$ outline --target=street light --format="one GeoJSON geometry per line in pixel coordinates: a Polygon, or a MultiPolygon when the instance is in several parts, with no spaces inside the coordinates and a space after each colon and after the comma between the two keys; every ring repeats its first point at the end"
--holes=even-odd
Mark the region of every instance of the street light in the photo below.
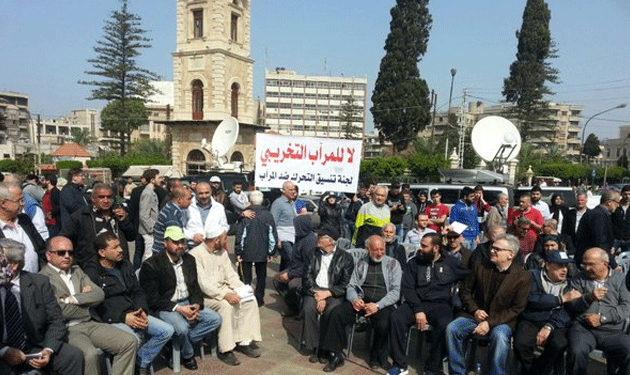
{"type": "Polygon", "coordinates": [[[585,138],[584,140],[585,135],[585,131],[588,124],[592,119],[600,115],[616,109],[621,109],[626,107],[628,103],[623,103],[616,106],[603,111],[597,113],[590,117],[586,122],[583,128],[581,140],[582,146],[582,155],[584,155],[584,150],[585,138]]]}
{"type": "MultiPolygon", "coordinates": [[[[456,68],[451,68],[450,71],[452,77],[451,79],[450,90],[448,108],[448,114],[450,115],[451,106],[453,89],[454,78],[457,72],[456,68]]],[[[448,122],[448,116],[447,118],[447,124],[448,122]]]]}

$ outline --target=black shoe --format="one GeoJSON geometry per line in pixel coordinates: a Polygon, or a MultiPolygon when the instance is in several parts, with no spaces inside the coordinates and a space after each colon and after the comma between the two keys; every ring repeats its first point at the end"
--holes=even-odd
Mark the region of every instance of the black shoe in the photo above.
{"type": "Polygon", "coordinates": [[[294,317],[298,315],[299,313],[299,311],[297,310],[291,309],[287,311],[283,311],[280,313],[282,317],[288,318],[290,317],[294,317]]]}
{"type": "Polygon", "coordinates": [[[323,369],[324,372],[331,372],[333,371],[344,364],[344,362],[343,355],[340,353],[336,353],[331,359],[323,369]]]}
{"type": "Polygon", "coordinates": [[[183,359],[182,362],[182,364],[186,369],[191,370],[197,370],[198,368],[197,363],[194,357],[195,356],[192,357],[187,359],[183,359]]]}
{"type": "Polygon", "coordinates": [[[318,362],[319,357],[318,353],[318,349],[316,347],[309,356],[309,362],[314,363],[318,362]]]}
{"type": "Polygon", "coordinates": [[[260,352],[256,349],[253,348],[249,345],[237,345],[235,349],[235,350],[240,352],[251,358],[256,358],[260,357],[260,352]]]}
{"type": "Polygon", "coordinates": [[[233,353],[232,351],[227,351],[229,352],[221,353],[217,353],[217,357],[222,361],[227,364],[231,366],[235,366],[240,365],[240,362],[233,353]]]}
{"type": "Polygon", "coordinates": [[[136,370],[136,375],[150,375],[149,369],[147,368],[142,368],[138,367],[136,370]]]}
{"type": "Polygon", "coordinates": [[[374,359],[370,359],[369,363],[368,361],[369,368],[373,370],[377,370],[380,366],[378,360],[374,359]]]}

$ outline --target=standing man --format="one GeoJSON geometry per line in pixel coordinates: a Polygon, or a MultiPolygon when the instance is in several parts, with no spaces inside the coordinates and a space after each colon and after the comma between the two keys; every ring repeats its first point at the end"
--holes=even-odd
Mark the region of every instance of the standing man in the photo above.
{"type": "Polygon", "coordinates": [[[342,349],[347,346],[346,326],[353,324],[358,316],[365,317],[371,324],[374,329],[374,337],[370,350],[370,368],[375,369],[379,367],[388,368],[387,353],[387,346],[390,316],[395,310],[394,306],[400,300],[400,286],[402,274],[401,267],[397,260],[385,255],[385,245],[383,239],[375,235],[368,238],[366,246],[368,254],[358,260],[346,291],[346,300],[333,310],[328,321],[322,321],[320,340],[322,349],[331,353],[328,363],[324,369],[325,373],[332,371],[343,363],[342,349]]]}
{"type": "Polygon", "coordinates": [[[209,181],[211,186],[211,193],[214,200],[225,206],[227,204],[228,198],[226,194],[223,190],[221,186],[221,179],[217,176],[212,176],[209,181]]]}
{"type": "Polygon", "coordinates": [[[404,199],[400,189],[400,182],[393,182],[390,187],[390,190],[387,197],[387,204],[390,210],[390,222],[395,225],[396,229],[396,234],[399,241],[403,241],[403,228],[402,224],[404,215],[406,210],[404,203],[404,199]]]}
{"type": "Polygon", "coordinates": [[[279,242],[278,247],[281,257],[279,271],[282,271],[288,267],[291,261],[293,252],[293,246],[295,238],[295,229],[293,225],[293,220],[297,215],[295,204],[295,200],[297,197],[297,189],[293,182],[289,181],[285,181],[281,189],[282,195],[273,202],[270,210],[276,225],[279,242]]]}
{"type": "Polygon", "coordinates": [[[85,207],[72,214],[70,221],[65,223],[61,232],[61,236],[69,238],[77,250],[75,256],[76,262],[85,272],[89,273],[89,268],[95,267],[98,262],[98,256],[94,246],[94,241],[98,234],[105,232],[113,233],[118,237],[126,259],[130,259],[127,243],[135,238],[136,234],[126,212],[123,208],[112,208],[114,195],[111,186],[99,183],[94,186],[92,192],[93,207],[85,207]]]}
{"type": "Polygon", "coordinates": [[[569,210],[569,214],[567,226],[570,232],[568,233],[572,238],[574,244],[576,244],[576,235],[580,223],[585,214],[591,210],[587,207],[588,199],[588,195],[584,192],[579,192],[576,196],[576,208],[569,210]]]}
{"type": "Polygon", "coordinates": [[[628,251],[630,250],[630,210],[627,208],[630,208],[630,185],[625,185],[621,191],[621,199],[619,207],[615,210],[611,216],[611,220],[613,225],[614,238],[621,252],[628,251]]]}
{"type": "Polygon", "coordinates": [[[454,285],[465,278],[469,271],[456,259],[445,254],[441,249],[441,236],[436,233],[429,233],[422,238],[420,248],[408,262],[402,281],[402,293],[405,301],[392,314],[390,321],[390,329],[391,355],[395,365],[387,374],[394,375],[407,374],[407,358],[405,352],[406,335],[412,325],[416,326],[420,331],[424,331],[429,324],[433,327],[432,342],[429,358],[425,366],[425,374],[440,374],[442,361],[446,354],[445,339],[445,332],[447,325],[451,322],[453,313],[451,290],[454,285]]]}
{"type": "MultiPolygon", "coordinates": [[[[403,218],[403,238],[406,238],[407,233],[413,229],[415,225],[418,213],[425,213],[423,212],[419,212],[416,205],[412,200],[412,192],[409,190],[404,190],[402,194],[403,194],[405,210],[403,218]]],[[[428,217],[427,219],[427,226],[428,224],[428,217]]]]}
{"type": "Polygon", "coordinates": [[[440,232],[446,222],[447,218],[449,215],[449,207],[441,203],[441,199],[442,197],[440,191],[437,189],[435,189],[430,192],[432,204],[425,208],[424,212],[429,218],[429,223],[428,228],[432,229],[436,232],[440,232]]]}
{"type": "Polygon", "coordinates": [[[60,195],[61,221],[62,227],[68,222],[70,221],[70,216],[75,212],[85,207],[89,206],[85,196],[84,187],[85,176],[80,168],[74,168],[68,171],[68,182],[61,191],[60,195]]]}
{"type": "Polygon", "coordinates": [[[532,206],[532,200],[529,194],[525,193],[526,194],[521,195],[519,199],[520,208],[518,210],[514,210],[512,214],[508,219],[508,226],[514,225],[519,218],[524,217],[530,220],[530,228],[529,230],[531,235],[535,236],[535,239],[537,239],[538,235],[542,231],[542,227],[544,224],[544,220],[541,213],[537,209],[532,206]]]}
{"type": "Polygon", "coordinates": [[[496,205],[492,207],[488,216],[486,220],[486,229],[495,226],[502,226],[506,231],[508,227],[507,223],[509,218],[512,213],[512,209],[509,206],[509,198],[507,194],[501,193],[497,195],[497,201],[496,205]]]}
{"type": "Polygon", "coordinates": [[[256,214],[253,219],[245,218],[238,223],[236,231],[234,252],[240,265],[241,276],[244,283],[250,286],[253,280],[252,267],[256,268],[256,279],[255,294],[259,307],[264,304],[264,296],[266,283],[267,267],[267,262],[274,253],[278,242],[278,235],[273,217],[267,209],[262,205],[263,199],[263,194],[259,191],[252,191],[250,198],[252,204],[249,209],[256,214]]]}
{"type": "Polygon", "coordinates": [[[359,188],[359,191],[354,195],[344,216],[348,221],[350,237],[351,239],[354,234],[356,218],[360,208],[371,200],[371,194],[369,191],[371,184],[370,182],[362,182],[359,188]]]}
{"type": "Polygon", "coordinates": [[[205,232],[210,228],[217,225],[222,227],[226,232],[230,230],[227,220],[224,206],[213,198],[211,194],[211,188],[209,183],[205,181],[198,181],[196,188],[196,192],[197,196],[195,202],[190,205],[188,209],[190,219],[185,227],[185,233],[187,236],[189,248],[199,245],[205,240],[205,232]],[[192,234],[192,238],[188,237],[192,234]]]}
{"type": "Polygon", "coordinates": [[[134,188],[136,188],[136,184],[133,182],[133,178],[130,176],[126,178],[126,183],[124,187],[123,194],[123,198],[127,201],[131,198],[131,194],[134,188]]]}
{"type": "Polygon", "coordinates": [[[62,226],[60,216],[60,190],[56,187],[57,183],[57,176],[54,174],[46,174],[42,180],[42,184],[45,188],[45,192],[42,199],[42,205],[45,215],[45,222],[51,238],[56,236],[61,230],[62,226]]]}
{"type": "Polygon", "coordinates": [[[98,235],[94,241],[94,245],[99,257],[99,263],[97,268],[91,276],[94,281],[103,287],[105,297],[103,303],[98,306],[97,310],[102,320],[112,324],[128,333],[132,334],[139,344],[137,352],[137,359],[139,375],[148,374],[148,369],[163,347],[172,337],[174,330],[170,325],[148,314],[148,308],[147,297],[140,286],[130,262],[123,258],[123,252],[118,238],[110,232],[105,232],[98,235]]]}
{"type": "Polygon", "coordinates": [[[168,226],[164,232],[163,245],[164,250],[154,255],[142,264],[139,275],[140,283],[146,294],[149,308],[153,315],[174,327],[174,340],[181,349],[182,362],[185,368],[192,370],[198,369],[194,354],[194,344],[202,340],[221,325],[221,317],[213,311],[204,307],[203,294],[199,285],[195,258],[186,252],[186,239],[180,226],[168,226]]]}
{"type": "Polygon", "coordinates": [[[517,255],[519,244],[518,239],[511,235],[499,235],[491,248],[491,254],[490,263],[480,263],[466,279],[459,290],[464,309],[464,316],[458,318],[449,324],[446,330],[446,337],[449,355],[449,373],[453,375],[465,375],[464,347],[472,335],[484,336],[488,335],[490,339],[489,353],[492,357],[490,373],[501,375],[506,374],[506,362],[510,346],[510,338],[515,328],[518,316],[526,307],[527,299],[531,286],[531,280],[529,275],[520,265],[514,264],[514,260],[517,255]]]}
{"type": "Polygon", "coordinates": [[[383,186],[378,186],[374,189],[373,200],[363,205],[359,210],[356,217],[355,228],[352,243],[359,248],[365,246],[365,240],[372,235],[380,235],[385,224],[390,223],[390,208],[385,204],[388,196],[388,189],[383,186]]]}
{"type": "MultiPolygon", "coordinates": [[[[192,195],[189,189],[183,186],[177,186],[172,188],[170,201],[161,209],[156,222],[153,228],[153,253],[160,253],[164,248],[164,237],[165,229],[170,226],[176,226],[184,230],[189,220],[189,215],[188,208],[191,204],[192,200],[192,195]]],[[[186,238],[192,240],[194,233],[188,232],[186,238]]]]}
{"type": "Polygon", "coordinates": [[[220,315],[222,323],[218,335],[218,358],[229,365],[236,365],[241,364],[232,352],[236,350],[250,357],[255,358],[259,357],[260,353],[253,344],[254,341],[262,341],[259,312],[258,305],[255,300],[242,300],[239,291],[243,289],[244,285],[240,280],[227,254],[227,234],[222,226],[214,226],[207,230],[204,242],[189,252],[195,259],[199,281],[199,285],[203,294],[205,305],[220,315]]]}
{"type": "Polygon", "coordinates": [[[40,206],[42,203],[42,199],[45,191],[40,185],[39,179],[37,175],[31,173],[26,176],[25,181],[22,187],[23,193],[31,196],[40,206]]]}
{"type": "Polygon", "coordinates": [[[549,206],[546,202],[542,201],[542,189],[538,184],[532,187],[530,192],[531,202],[532,206],[540,212],[544,220],[548,220],[552,218],[552,215],[550,211],[549,206]]]}
{"type": "Polygon", "coordinates": [[[243,185],[243,181],[236,181],[233,185],[233,190],[229,196],[229,201],[234,210],[235,214],[239,215],[244,211],[250,207],[254,203],[251,203],[246,193],[242,189],[243,185]]]}
{"type": "Polygon", "coordinates": [[[24,262],[20,267],[26,271],[34,273],[39,271],[40,267],[45,261],[45,252],[46,246],[44,241],[28,215],[22,212],[24,204],[24,198],[19,184],[11,182],[5,182],[0,184],[0,238],[9,238],[19,242],[25,246],[24,253],[24,262]]]}
{"type": "MultiPolygon", "coordinates": [[[[611,218],[611,214],[618,209],[621,200],[619,192],[612,190],[607,190],[602,193],[599,205],[593,209],[587,212],[581,220],[576,235],[576,251],[574,257],[577,264],[581,264],[583,255],[586,250],[595,247],[600,248],[608,252],[609,256],[613,254],[614,236],[613,228],[611,218]]],[[[617,268],[616,260],[611,256],[610,264],[613,269],[617,268]]]]}
{"type": "Polygon", "coordinates": [[[464,246],[472,250],[476,248],[480,233],[477,212],[477,207],[474,202],[476,195],[475,191],[468,187],[464,187],[461,192],[462,199],[458,200],[452,208],[450,218],[450,223],[458,222],[467,226],[467,227],[462,233],[465,239],[464,246]]]}
{"type": "Polygon", "coordinates": [[[114,328],[108,324],[101,323],[93,308],[103,302],[105,295],[102,289],[95,284],[77,265],[72,265],[74,252],[72,242],[64,237],[54,237],[48,242],[46,256],[48,263],[42,269],[40,273],[48,277],[68,328],[68,342],[82,351],[85,359],[84,374],[100,374],[100,356],[97,352],[97,348],[105,351],[113,356],[112,369],[113,374],[122,374],[133,375],[137,343],[135,336],[126,332],[114,328]]]}
{"type": "Polygon", "coordinates": [[[569,347],[567,357],[567,373],[581,375],[587,374],[587,368],[589,360],[589,353],[595,349],[600,349],[618,366],[620,374],[630,374],[630,336],[624,332],[624,323],[630,315],[630,294],[627,289],[624,276],[621,272],[617,272],[609,267],[609,253],[601,248],[590,248],[584,253],[583,260],[584,272],[573,280],[573,287],[583,295],[569,303],[568,307],[577,317],[569,329],[569,347]]]}
{"type": "MultiPolygon", "coordinates": [[[[156,186],[160,186],[162,182],[162,178],[157,169],[149,169],[143,172],[143,179],[147,182],[140,195],[138,211],[138,233],[143,237],[144,249],[137,248],[136,252],[142,257],[140,263],[146,261],[153,253],[153,228],[157,220],[160,211],[159,204],[159,199],[155,190],[156,186]]],[[[135,261],[136,256],[133,257],[135,261]]]]}
{"type": "Polygon", "coordinates": [[[421,240],[425,234],[430,233],[435,233],[435,230],[428,228],[429,222],[429,218],[426,214],[422,213],[418,213],[415,218],[415,228],[408,232],[405,238],[404,242],[409,243],[414,245],[418,248],[421,240]]]}
{"type": "Polygon", "coordinates": [[[11,375],[38,370],[42,370],[67,375],[82,375],[84,364],[83,354],[80,350],[64,342],[67,331],[60,308],[48,278],[44,276],[22,270],[25,264],[25,246],[20,242],[7,238],[1,238],[0,243],[0,294],[2,314],[0,314],[0,327],[3,333],[0,342],[0,373],[11,375]],[[40,354],[36,357],[27,359],[25,354],[40,354]]]}

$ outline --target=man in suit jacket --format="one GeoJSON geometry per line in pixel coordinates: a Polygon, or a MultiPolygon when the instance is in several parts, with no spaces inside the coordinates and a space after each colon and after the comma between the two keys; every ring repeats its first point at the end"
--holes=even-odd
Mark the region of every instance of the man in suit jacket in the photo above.
{"type": "Polygon", "coordinates": [[[449,356],[449,374],[465,375],[464,350],[465,346],[472,335],[489,336],[492,360],[491,373],[500,375],[505,373],[507,356],[510,349],[510,337],[515,328],[518,316],[526,307],[527,299],[531,286],[531,279],[528,273],[519,265],[513,262],[519,250],[520,242],[514,235],[497,235],[494,243],[491,247],[490,263],[479,263],[465,281],[460,290],[460,295],[464,310],[464,316],[458,318],[449,324],[446,330],[446,338],[449,356]]]}
{"type": "Polygon", "coordinates": [[[0,238],[11,238],[25,245],[25,263],[22,268],[26,271],[35,273],[39,271],[39,266],[45,262],[45,243],[28,215],[22,212],[24,205],[24,199],[20,185],[14,182],[5,182],[0,185],[0,238]]]}
{"type": "Polygon", "coordinates": [[[74,253],[72,242],[64,237],[54,237],[48,242],[46,255],[48,262],[39,273],[48,277],[52,286],[68,328],[68,342],[78,348],[83,352],[85,359],[84,374],[100,374],[100,366],[97,348],[101,349],[113,355],[112,373],[133,375],[137,342],[135,336],[120,330],[108,324],[99,323],[100,319],[92,309],[103,301],[104,297],[103,290],[93,283],[87,275],[76,265],[72,266],[74,253]]]}
{"type": "Polygon", "coordinates": [[[34,370],[70,375],[83,375],[83,355],[79,349],[63,342],[67,332],[60,309],[49,281],[45,276],[23,271],[25,259],[25,246],[17,241],[5,238],[0,240],[0,295],[1,299],[0,310],[0,328],[2,332],[0,343],[0,374],[18,374],[34,370]],[[26,354],[35,354],[36,357],[27,358],[26,354]]]}
{"type": "Polygon", "coordinates": [[[190,370],[198,369],[194,356],[193,344],[202,340],[221,324],[221,318],[216,312],[204,307],[203,295],[197,280],[197,272],[195,258],[186,252],[186,240],[182,228],[177,226],[168,226],[164,232],[163,243],[164,250],[156,254],[143,263],[139,273],[140,283],[146,294],[150,311],[164,321],[172,325],[174,329],[173,340],[177,342],[181,348],[182,362],[185,367],[190,370]]]}
{"type": "MultiPolygon", "coordinates": [[[[611,251],[614,245],[614,235],[611,214],[620,206],[620,196],[619,192],[612,190],[607,190],[602,193],[600,204],[592,210],[586,212],[581,220],[577,230],[575,242],[577,246],[574,260],[579,266],[582,262],[582,256],[586,250],[595,247],[603,249],[612,255],[611,251]]],[[[615,269],[617,266],[614,256],[610,256],[610,267],[615,269]]]]}

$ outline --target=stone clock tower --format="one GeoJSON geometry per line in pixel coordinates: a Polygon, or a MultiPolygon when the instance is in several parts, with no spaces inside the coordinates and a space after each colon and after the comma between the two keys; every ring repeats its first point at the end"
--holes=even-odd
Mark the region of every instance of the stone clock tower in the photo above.
{"type": "Polygon", "coordinates": [[[206,138],[209,142],[219,122],[230,116],[237,118],[240,125],[240,137],[228,158],[232,161],[241,161],[246,169],[253,169],[255,132],[265,129],[254,124],[257,111],[253,98],[253,62],[250,51],[251,0],[177,0],[177,48],[173,54],[174,100],[172,120],[167,123],[171,128],[173,139],[173,166],[184,174],[203,173],[209,169],[214,156],[200,147],[201,139],[206,138]]]}

